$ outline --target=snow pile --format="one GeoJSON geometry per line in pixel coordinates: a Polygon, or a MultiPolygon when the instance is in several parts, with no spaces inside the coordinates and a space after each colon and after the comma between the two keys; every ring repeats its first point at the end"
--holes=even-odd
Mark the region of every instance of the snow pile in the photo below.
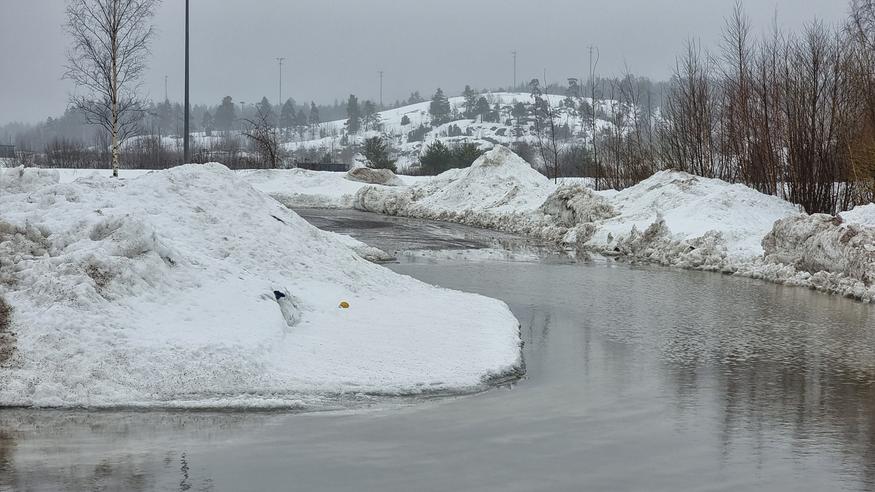
{"type": "Polygon", "coordinates": [[[36,187],[54,184],[60,182],[60,176],[59,172],[55,170],[34,168],[25,168],[19,165],[19,167],[0,170],[0,192],[7,193],[19,193],[36,187]]]}
{"type": "Polygon", "coordinates": [[[346,178],[350,180],[369,184],[373,184],[389,186],[403,186],[406,184],[400,179],[389,169],[374,169],[366,167],[355,167],[347,173],[346,178]]]}
{"type": "Polygon", "coordinates": [[[839,215],[845,223],[866,227],[875,227],[875,203],[868,203],[870,204],[858,206],[849,211],[843,212],[839,215]]]}
{"type": "Polygon", "coordinates": [[[764,239],[765,259],[748,266],[741,272],[746,275],[789,285],[805,286],[868,301],[875,300],[875,228],[844,222],[842,218],[823,214],[800,214],[777,221],[771,232],[764,239]]]}
{"type": "Polygon", "coordinates": [[[238,171],[241,178],[257,189],[269,195],[288,207],[293,208],[352,208],[354,194],[364,185],[345,179],[346,173],[310,171],[297,169],[238,171]]]}
{"type": "Polygon", "coordinates": [[[580,224],[596,222],[614,217],[618,215],[609,200],[590,189],[579,184],[561,185],[539,208],[540,213],[551,216],[560,226],[571,228],[580,224]]]}
{"type": "Polygon", "coordinates": [[[703,178],[676,171],[661,171],[638,184],[613,195],[609,200],[617,212],[617,216],[598,223],[598,229],[587,245],[598,250],[642,254],[642,250],[631,247],[630,241],[640,243],[650,238],[660,243],[655,249],[676,250],[692,241],[710,237],[705,243],[717,247],[707,255],[724,256],[720,249],[725,248],[726,261],[736,262],[763,255],[761,240],[771,229],[776,220],[799,213],[799,208],[779,198],[763,194],[740,184],[730,184],[718,179],[703,178]],[[653,226],[651,233],[642,235],[641,231],[646,231],[653,226]]]}
{"type": "Polygon", "coordinates": [[[446,221],[511,232],[534,234],[543,226],[538,209],[555,190],[556,186],[521,158],[505,147],[498,146],[477,159],[470,168],[450,170],[430,180],[420,182],[404,189],[364,187],[356,195],[354,203],[356,209],[385,214],[446,221]]]}
{"type": "Polygon", "coordinates": [[[315,228],[219,164],[180,167],[127,180],[102,177],[82,178],[73,183],[55,184],[56,179],[33,170],[0,171],[0,297],[12,308],[10,331],[14,354],[0,370],[0,406],[127,406],[212,407],[293,406],[316,395],[358,393],[399,394],[479,388],[490,379],[514,372],[520,365],[518,324],[503,302],[433,287],[367,262],[333,236],[315,228]],[[350,309],[339,309],[340,301],[348,301],[350,309]]]}

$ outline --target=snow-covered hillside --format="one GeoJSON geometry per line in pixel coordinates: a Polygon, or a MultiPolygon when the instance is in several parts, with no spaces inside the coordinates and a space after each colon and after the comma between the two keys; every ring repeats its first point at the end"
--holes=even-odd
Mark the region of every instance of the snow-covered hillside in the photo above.
{"type": "MultiPolygon", "coordinates": [[[[398,167],[403,170],[418,164],[421,153],[429,143],[438,140],[448,145],[463,143],[474,143],[485,151],[499,144],[508,146],[515,142],[535,143],[536,139],[533,124],[529,122],[519,125],[520,136],[515,136],[518,121],[512,114],[514,105],[521,103],[528,105],[533,104],[533,97],[526,93],[487,93],[482,95],[493,109],[497,106],[499,110],[498,122],[484,122],[481,118],[469,119],[459,116],[447,123],[432,128],[428,101],[385,111],[379,113],[380,130],[366,129],[356,134],[349,135],[346,128],[346,119],[322,123],[319,127],[321,138],[309,139],[295,139],[284,144],[285,149],[291,152],[306,150],[318,155],[355,145],[361,145],[367,137],[382,136],[388,140],[397,153],[398,167]],[[422,126],[427,127],[421,139],[411,140],[409,134],[422,126]],[[461,135],[453,134],[457,127],[461,135]]],[[[579,141],[587,141],[592,133],[590,120],[581,116],[579,109],[569,107],[564,96],[549,95],[544,96],[556,111],[556,125],[566,128],[579,141]]],[[[613,100],[599,100],[596,109],[596,114],[603,116],[631,111],[613,100]]],[[[460,115],[464,110],[465,99],[461,97],[451,97],[449,102],[455,114],[460,115]]],[[[611,127],[611,122],[597,116],[596,121],[597,131],[611,127]]],[[[578,98],[576,102],[592,105],[592,99],[578,98]]]]}
{"type": "Polygon", "coordinates": [[[364,260],[349,247],[351,240],[318,230],[220,164],[184,166],[124,180],[94,175],[63,184],[57,171],[18,168],[0,171],[0,295],[12,308],[11,325],[0,330],[13,343],[0,354],[0,401],[2,405],[51,406],[289,407],[327,395],[347,393],[409,393],[477,389],[489,379],[515,371],[520,365],[518,322],[502,302],[427,285],[364,260]]]}

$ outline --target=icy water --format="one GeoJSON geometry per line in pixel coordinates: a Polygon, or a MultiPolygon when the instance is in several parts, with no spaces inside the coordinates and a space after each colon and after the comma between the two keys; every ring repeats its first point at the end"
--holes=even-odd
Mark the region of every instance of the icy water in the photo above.
{"type": "Polygon", "coordinates": [[[622,265],[605,260],[577,261],[550,254],[538,261],[544,250],[509,237],[445,224],[422,223],[347,212],[302,212],[324,228],[353,234],[381,248],[400,252],[411,247],[432,249],[429,253],[401,254],[391,269],[436,284],[504,299],[522,323],[527,377],[516,384],[472,396],[381,402],[367,409],[317,413],[0,412],[0,490],[139,490],[520,491],[875,490],[875,323],[871,306],[803,290],[714,274],[622,265]],[[465,248],[511,249],[507,255],[468,253],[465,248]]]}

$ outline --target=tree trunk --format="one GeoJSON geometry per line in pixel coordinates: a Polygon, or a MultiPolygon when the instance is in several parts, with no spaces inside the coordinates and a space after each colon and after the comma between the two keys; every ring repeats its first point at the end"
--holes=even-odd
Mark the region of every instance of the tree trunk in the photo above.
{"type": "Polygon", "coordinates": [[[113,0],[113,5],[111,35],[111,59],[112,81],[111,96],[112,100],[111,111],[112,122],[111,137],[112,171],[114,179],[118,177],[119,167],[119,156],[120,152],[119,145],[119,110],[118,103],[119,99],[118,76],[118,27],[117,22],[118,9],[117,0],[113,0]]]}

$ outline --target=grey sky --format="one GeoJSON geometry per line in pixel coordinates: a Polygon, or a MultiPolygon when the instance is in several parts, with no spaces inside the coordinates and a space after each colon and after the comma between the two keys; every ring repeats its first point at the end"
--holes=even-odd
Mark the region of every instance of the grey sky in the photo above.
{"type": "MultiPolygon", "coordinates": [[[[513,80],[511,50],[519,50],[519,80],[541,75],[544,68],[551,82],[586,72],[586,46],[593,43],[601,48],[601,73],[618,73],[626,62],[634,73],[665,79],[685,39],[697,36],[710,46],[717,42],[723,17],[730,12],[734,0],[220,0],[192,0],[192,99],[194,103],[216,103],[224,94],[248,102],[267,96],[272,102],[278,98],[278,70],[274,57],[287,57],[283,96],[305,101],[329,102],[353,92],[361,98],[379,98],[378,70],[385,70],[385,101],[405,98],[413,89],[429,95],[437,86],[456,94],[466,83],[476,87],[506,86],[513,80]]],[[[63,112],[71,85],[61,79],[67,40],[62,30],[64,0],[0,0],[0,123],[17,120],[32,121],[63,112]]],[[[145,87],[152,98],[163,99],[165,73],[169,78],[170,99],[181,100],[182,89],[183,0],[165,0],[154,19],[159,30],[145,87]]],[[[781,24],[795,30],[815,17],[834,23],[846,17],[846,0],[748,0],[745,5],[759,32],[769,27],[776,10],[781,24]]]]}

